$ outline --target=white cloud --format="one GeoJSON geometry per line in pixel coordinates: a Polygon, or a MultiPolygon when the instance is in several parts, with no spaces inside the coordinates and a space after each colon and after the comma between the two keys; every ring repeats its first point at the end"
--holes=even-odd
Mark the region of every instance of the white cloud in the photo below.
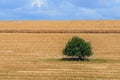
{"type": "Polygon", "coordinates": [[[9,0],[0,0],[0,19],[31,19],[35,17],[33,16],[39,16],[34,18],[45,19],[43,18],[48,19],[120,19],[120,4],[120,0],[97,0],[99,1],[93,0],[9,0]]]}
{"type": "Polygon", "coordinates": [[[35,7],[42,8],[40,7],[46,4],[46,0],[32,0],[31,7],[35,7]]]}
{"type": "Polygon", "coordinates": [[[96,9],[82,8],[78,8],[75,14],[76,16],[82,19],[104,19],[105,17],[99,13],[98,13],[96,9]]]}

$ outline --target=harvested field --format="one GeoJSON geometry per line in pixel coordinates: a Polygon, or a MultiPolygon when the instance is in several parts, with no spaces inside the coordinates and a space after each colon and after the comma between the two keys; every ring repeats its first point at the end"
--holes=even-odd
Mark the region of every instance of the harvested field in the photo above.
{"type": "Polygon", "coordinates": [[[120,80],[120,49],[120,32],[119,34],[120,26],[119,21],[11,21],[6,22],[1,20],[0,25],[0,76],[0,80],[120,80]],[[86,62],[76,61],[60,61],[59,59],[66,56],[63,56],[61,52],[64,47],[66,43],[72,36],[79,36],[87,41],[90,41],[93,47],[93,49],[94,55],[91,57],[91,61],[86,62]]]}
{"type": "Polygon", "coordinates": [[[119,25],[120,21],[118,20],[114,21],[110,20],[111,21],[0,21],[0,30],[33,30],[31,31],[37,30],[41,30],[39,31],[46,30],[44,31],[51,30],[67,30],[67,31],[71,30],[69,31],[74,30],[74,31],[77,30],[81,30],[79,31],[86,30],[105,30],[103,31],[108,30],[108,31],[113,30],[120,30],[120,23],[119,25]]]}

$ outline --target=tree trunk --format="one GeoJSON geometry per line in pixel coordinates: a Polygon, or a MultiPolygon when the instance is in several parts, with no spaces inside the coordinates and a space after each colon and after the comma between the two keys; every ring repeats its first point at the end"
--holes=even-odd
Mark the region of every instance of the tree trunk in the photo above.
{"type": "Polygon", "coordinates": [[[79,57],[79,60],[84,61],[84,57],[79,57]]]}

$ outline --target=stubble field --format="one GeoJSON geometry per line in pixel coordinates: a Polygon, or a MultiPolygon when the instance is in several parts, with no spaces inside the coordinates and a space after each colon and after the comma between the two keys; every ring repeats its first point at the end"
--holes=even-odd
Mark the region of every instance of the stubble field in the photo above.
{"type": "Polygon", "coordinates": [[[15,21],[13,22],[0,22],[0,75],[0,80],[120,80],[120,49],[120,32],[119,34],[120,26],[119,21],[66,21],[68,22],[62,21],[57,21],[59,22],[54,21],[50,22],[40,21],[26,21],[28,22],[22,21],[15,21]],[[62,52],[61,52],[64,47],[66,43],[72,36],[78,36],[85,39],[86,41],[90,41],[92,45],[94,54],[91,58],[91,60],[87,62],[75,61],[60,61],[59,59],[63,58],[62,52]],[[87,31],[92,31],[94,32],[90,33],[84,33],[87,31]],[[99,33],[93,31],[103,31],[103,32],[99,32],[99,33]],[[64,32],[59,32],[59,30],[63,31],[64,32]],[[27,32],[22,32],[24,30],[27,32]],[[65,33],[64,34],[65,31],[69,31],[65,33]],[[75,34],[75,31],[79,31],[77,32],[75,34]],[[33,31],[32,33],[30,32],[33,31]]]}

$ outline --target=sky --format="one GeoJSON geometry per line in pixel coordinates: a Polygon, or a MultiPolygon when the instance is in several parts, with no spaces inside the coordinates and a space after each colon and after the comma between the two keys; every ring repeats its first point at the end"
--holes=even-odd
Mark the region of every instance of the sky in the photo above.
{"type": "Polygon", "coordinates": [[[0,0],[0,20],[119,20],[120,18],[120,0],[0,0]]]}

